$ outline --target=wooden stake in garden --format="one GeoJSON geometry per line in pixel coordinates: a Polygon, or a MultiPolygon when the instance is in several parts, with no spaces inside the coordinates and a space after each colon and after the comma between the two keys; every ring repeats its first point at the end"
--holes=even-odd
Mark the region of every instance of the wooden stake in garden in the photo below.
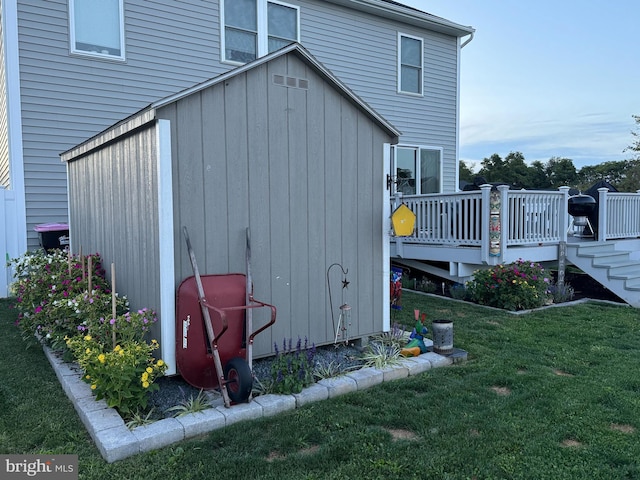
{"type": "Polygon", "coordinates": [[[88,259],[88,293],[91,297],[92,287],[92,270],[93,272],[92,263],[92,257],[93,256],[89,255],[87,261],[88,259]]]}
{"type": "MultiPolygon", "coordinates": [[[[115,269],[115,265],[113,262],[111,265],[111,280],[112,302],[112,317],[115,321],[116,317],[116,282],[115,269]]],[[[114,323],[112,326],[112,337],[113,349],[116,345],[116,328],[114,323]]]]}
{"type": "Polygon", "coordinates": [[[68,271],[69,277],[71,276],[72,268],[72,259],[71,248],[67,249],[68,257],[68,271]]]}

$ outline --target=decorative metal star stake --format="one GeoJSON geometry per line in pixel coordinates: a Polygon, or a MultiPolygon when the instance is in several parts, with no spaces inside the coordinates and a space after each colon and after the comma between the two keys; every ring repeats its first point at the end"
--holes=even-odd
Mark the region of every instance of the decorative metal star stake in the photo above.
{"type": "Polygon", "coordinates": [[[350,282],[348,281],[346,277],[345,277],[343,281],[342,282],[342,287],[343,289],[347,288],[350,282]]]}

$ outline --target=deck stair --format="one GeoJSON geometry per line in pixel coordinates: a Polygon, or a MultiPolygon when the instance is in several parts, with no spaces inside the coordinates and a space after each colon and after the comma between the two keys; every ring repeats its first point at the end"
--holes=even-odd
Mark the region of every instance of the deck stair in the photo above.
{"type": "Polygon", "coordinates": [[[631,257],[631,251],[617,250],[614,242],[590,242],[586,243],[567,244],[567,260],[576,266],[633,307],[640,307],[640,261],[631,257]]]}

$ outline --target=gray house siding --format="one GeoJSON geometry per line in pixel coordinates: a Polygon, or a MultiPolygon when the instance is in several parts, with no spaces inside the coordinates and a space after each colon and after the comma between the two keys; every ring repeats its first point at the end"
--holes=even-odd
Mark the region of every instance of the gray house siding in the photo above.
{"type": "Polygon", "coordinates": [[[59,159],[59,154],[158,99],[227,70],[219,64],[218,2],[150,2],[145,0],[125,1],[126,62],[107,61],[69,54],[68,23],[68,0],[51,0],[46,2],[18,2],[22,110],[28,243],[30,247],[37,246],[37,237],[32,227],[36,224],[51,221],[67,221],[67,189],[65,169],[59,159]]]}
{"type": "MultiPolygon", "coordinates": [[[[338,306],[345,302],[353,307],[351,339],[381,331],[383,327],[385,304],[380,300],[386,286],[383,255],[384,189],[384,145],[395,142],[399,133],[335,84],[295,45],[289,51],[176,98],[161,101],[93,139],[63,154],[69,170],[72,250],[101,251],[106,265],[116,262],[118,291],[126,291],[134,308],[151,307],[161,314],[162,329],[174,329],[172,312],[162,312],[163,296],[173,297],[180,282],[192,274],[181,226],[188,228],[201,274],[245,272],[245,229],[250,226],[252,241],[252,270],[256,297],[278,306],[277,325],[255,339],[255,356],[272,354],[274,342],[305,337],[319,345],[335,340],[327,284],[327,269],[336,262],[348,269],[349,288],[342,290],[342,277],[332,277],[332,298],[335,320],[338,306]],[[157,128],[161,122],[169,122],[172,211],[159,210],[157,128]],[[171,236],[174,247],[174,284],[160,289],[161,264],[167,260],[160,255],[159,237],[171,236]],[[308,87],[290,88],[274,83],[274,74],[307,80],[308,87]],[[169,227],[163,231],[159,218],[172,217],[169,227]]],[[[266,320],[263,312],[255,312],[255,323],[266,320]]]]}
{"type": "MultiPolygon", "coordinates": [[[[25,184],[28,242],[30,248],[37,245],[34,224],[50,221],[64,221],[67,217],[67,188],[64,167],[59,163],[58,154],[160,98],[231,69],[233,65],[220,63],[219,1],[125,0],[126,62],[108,61],[69,54],[68,1],[27,2],[18,0],[18,14],[25,184]]],[[[402,143],[440,146],[444,147],[445,189],[454,190],[457,99],[457,41],[455,37],[429,31],[323,1],[291,0],[287,3],[300,6],[301,43],[354,91],[403,132],[402,143]],[[423,37],[425,41],[425,94],[423,98],[396,94],[397,31],[423,37]]]]}
{"type": "Polygon", "coordinates": [[[457,150],[456,136],[458,117],[458,38],[422,29],[324,2],[301,2],[301,42],[325,65],[403,133],[399,143],[442,147],[444,168],[443,176],[444,190],[450,192],[456,190],[457,150]],[[422,38],[424,42],[424,97],[397,93],[397,38],[398,32],[422,38]]]}

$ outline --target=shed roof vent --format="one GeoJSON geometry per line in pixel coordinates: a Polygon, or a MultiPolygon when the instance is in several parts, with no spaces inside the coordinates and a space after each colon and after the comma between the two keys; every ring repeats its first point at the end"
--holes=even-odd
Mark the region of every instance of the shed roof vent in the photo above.
{"type": "Polygon", "coordinates": [[[291,88],[297,88],[307,90],[309,87],[309,80],[295,77],[273,74],[273,84],[279,85],[291,88]]]}

